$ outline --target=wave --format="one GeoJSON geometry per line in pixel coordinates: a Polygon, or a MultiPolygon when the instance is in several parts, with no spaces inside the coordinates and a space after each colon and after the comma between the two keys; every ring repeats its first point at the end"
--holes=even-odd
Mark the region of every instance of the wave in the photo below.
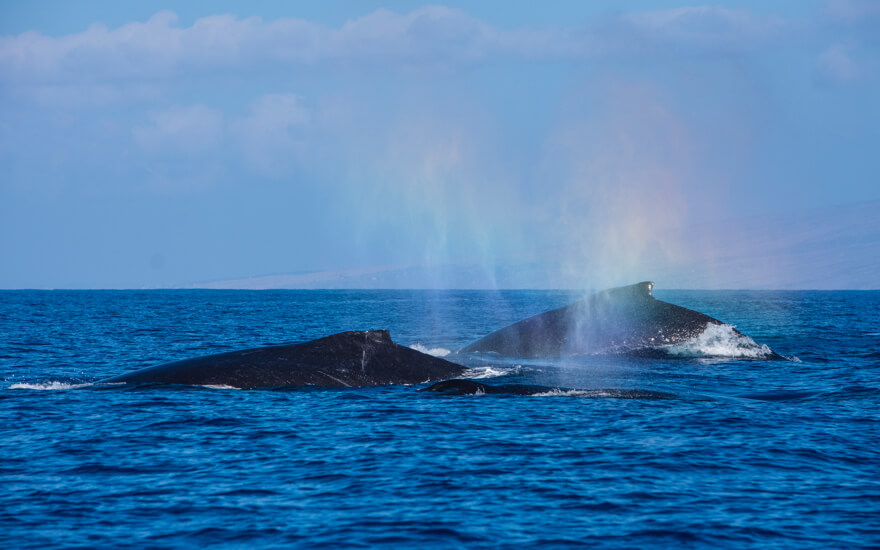
{"type": "Polygon", "coordinates": [[[768,358],[774,356],[774,352],[766,345],[756,343],[753,339],[735,330],[733,326],[725,324],[709,324],[702,333],[682,343],[661,347],[667,354],[679,357],[719,357],[742,358],[768,358]]]}
{"type": "Polygon", "coordinates": [[[516,365],[512,367],[485,366],[468,368],[462,375],[463,378],[472,379],[478,379],[491,378],[514,374],[519,374],[522,370],[522,365],[516,365]]]}
{"type": "Polygon", "coordinates": [[[450,350],[441,347],[429,348],[421,344],[417,343],[410,346],[410,348],[423,353],[437,357],[444,357],[450,354],[451,352],[450,350]]]}
{"type": "Polygon", "coordinates": [[[578,397],[601,398],[626,399],[639,400],[661,400],[676,399],[677,395],[669,393],[648,390],[628,389],[598,389],[590,390],[568,389],[561,389],[557,388],[543,392],[536,393],[532,396],[541,397],[578,397]]]}
{"type": "Polygon", "coordinates": [[[74,389],[92,386],[92,383],[76,383],[57,381],[45,381],[47,382],[31,383],[16,383],[9,386],[8,389],[20,389],[43,390],[65,390],[74,389]]]}
{"type": "Polygon", "coordinates": [[[563,389],[555,389],[533,394],[534,397],[599,397],[617,397],[613,394],[602,390],[577,390],[571,389],[567,390],[563,389]]]}

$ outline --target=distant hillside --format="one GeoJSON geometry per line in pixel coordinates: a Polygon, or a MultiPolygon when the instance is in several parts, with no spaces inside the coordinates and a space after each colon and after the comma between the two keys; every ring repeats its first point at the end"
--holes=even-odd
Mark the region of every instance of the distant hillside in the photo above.
{"type": "Polygon", "coordinates": [[[674,275],[680,288],[762,288],[787,289],[880,289],[880,201],[863,203],[808,210],[773,216],[751,217],[694,228],[693,245],[689,252],[691,272],[670,267],[669,275],[674,275]]]}
{"type": "MultiPolygon", "coordinates": [[[[655,280],[662,288],[813,289],[880,289],[880,200],[863,203],[808,210],[771,216],[758,216],[712,223],[688,228],[675,238],[680,240],[681,256],[675,260],[652,258],[632,269],[632,280],[619,280],[619,285],[646,279],[655,280]]],[[[565,275],[554,261],[532,261],[490,266],[479,263],[457,263],[429,266],[381,266],[285,275],[262,276],[184,285],[185,288],[241,289],[303,289],[456,288],[461,289],[580,288],[584,280],[565,275]]]]}

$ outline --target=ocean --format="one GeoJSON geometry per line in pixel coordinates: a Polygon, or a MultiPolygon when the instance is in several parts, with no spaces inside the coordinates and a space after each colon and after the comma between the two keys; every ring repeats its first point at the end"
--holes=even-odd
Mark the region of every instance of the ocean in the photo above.
{"type": "Polygon", "coordinates": [[[655,289],[655,297],[720,318],[788,359],[780,361],[747,352],[724,334],[709,334],[665,357],[584,356],[557,360],[526,360],[454,353],[460,347],[504,325],[578,299],[579,292],[547,291],[0,291],[0,539],[8,548],[93,547],[171,548],[176,547],[431,548],[595,547],[602,548],[879,548],[880,532],[880,291],[667,291],[655,289]],[[159,363],[243,348],[306,341],[343,330],[389,329],[395,341],[469,366],[469,376],[487,383],[532,383],[561,389],[536,395],[442,395],[416,391],[424,386],[242,390],[198,387],[95,385],[98,380],[159,363]],[[672,394],[670,399],[623,399],[620,388],[672,394]]]}

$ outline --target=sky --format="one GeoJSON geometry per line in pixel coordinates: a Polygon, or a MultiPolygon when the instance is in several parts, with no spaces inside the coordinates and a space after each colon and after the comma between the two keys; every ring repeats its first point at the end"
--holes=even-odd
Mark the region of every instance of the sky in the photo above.
{"type": "Polygon", "coordinates": [[[488,271],[507,265],[535,261],[549,270],[581,274],[583,286],[650,279],[650,257],[674,266],[701,226],[757,216],[769,217],[880,200],[880,1],[848,0],[695,4],[661,1],[419,3],[411,2],[186,2],[179,6],[155,1],[2,2],[0,15],[0,288],[127,288],[160,287],[270,275],[392,266],[480,265],[488,271]]]}

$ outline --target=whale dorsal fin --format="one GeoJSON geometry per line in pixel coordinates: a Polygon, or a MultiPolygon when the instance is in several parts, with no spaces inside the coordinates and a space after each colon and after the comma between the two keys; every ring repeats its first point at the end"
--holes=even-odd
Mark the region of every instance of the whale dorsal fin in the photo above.
{"type": "Polygon", "coordinates": [[[359,331],[348,331],[331,335],[314,341],[341,340],[348,341],[355,337],[362,337],[365,342],[371,342],[381,344],[393,344],[389,330],[363,330],[359,331]]]}
{"type": "Polygon", "coordinates": [[[375,342],[388,343],[393,343],[390,334],[390,330],[368,330],[364,332],[365,337],[370,340],[375,342]]]}
{"type": "Polygon", "coordinates": [[[625,286],[613,288],[598,293],[618,296],[634,296],[647,298],[652,297],[652,290],[655,282],[650,281],[644,281],[642,282],[625,286]]]}

